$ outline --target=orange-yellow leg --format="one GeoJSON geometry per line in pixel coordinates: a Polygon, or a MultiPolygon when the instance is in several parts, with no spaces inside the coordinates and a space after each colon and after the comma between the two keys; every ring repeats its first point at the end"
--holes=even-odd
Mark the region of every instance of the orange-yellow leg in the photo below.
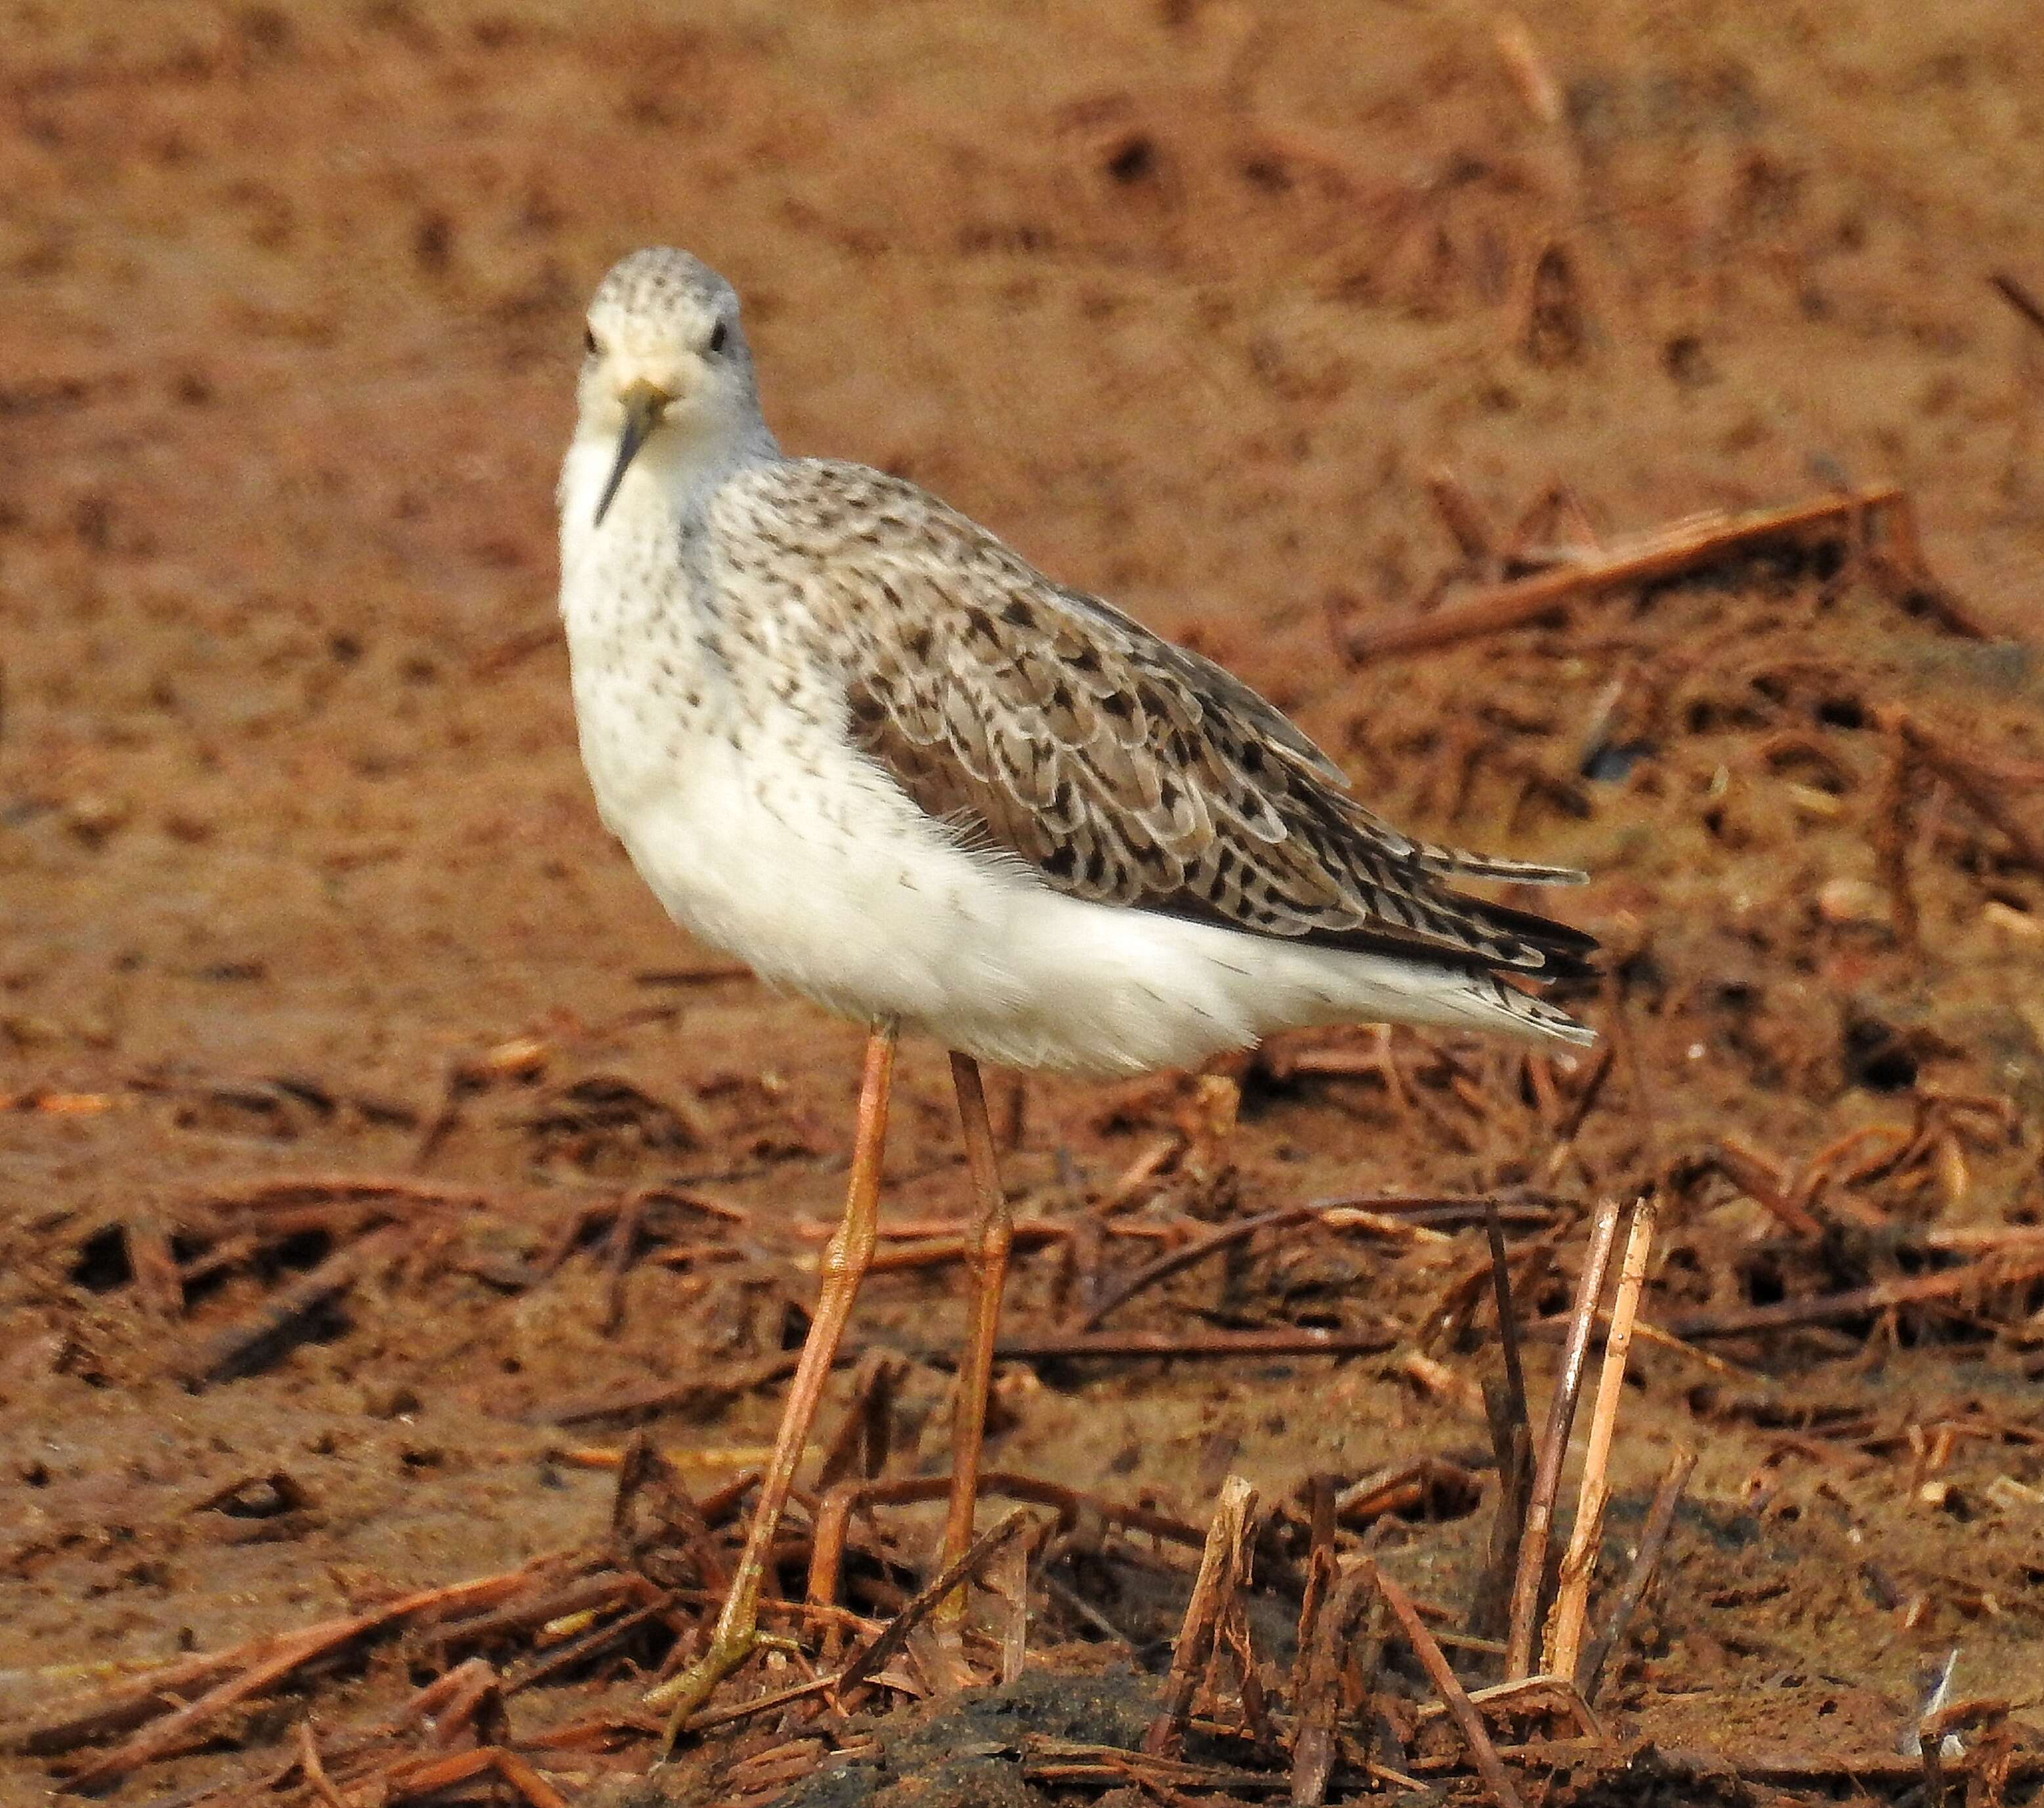
{"type": "Polygon", "coordinates": [[[876,1241],[878,1198],[897,1026],[890,1021],[873,1026],[866,1048],[854,1150],[843,1218],[821,1257],[818,1306],[802,1350],[739,1565],[705,1650],[686,1670],[647,1693],[647,1705],[669,1709],[663,1752],[719,1683],[741,1666],[762,1639],[757,1624],[759,1598],[773,1542],[861,1280],[870,1265],[876,1241]]]}
{"type": "MultiPolygon", "coordinates": [[[[968,1337],[958,1373],[954,1422],[952,1483],[939,1568],[939,1573],[962,1558],[971,1542],[987,1402],[999,1314],[1012,1234],[1012,1220],[999,1178],[993,1136],[979,1067],[972,1057],[954,1052],[950,1057],[978,1222],[972,1263],[973,1294],[968,1337]]],[[[962,1583],[934,1611],[935,1629],[955,1644],[966,1613],[966,1584],[962,1583]]]]}

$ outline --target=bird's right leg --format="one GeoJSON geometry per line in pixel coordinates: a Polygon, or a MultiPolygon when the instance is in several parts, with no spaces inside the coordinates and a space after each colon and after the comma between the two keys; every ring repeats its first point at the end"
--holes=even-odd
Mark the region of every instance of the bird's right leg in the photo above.
{"type": "MultiPolygon", "coordinates": [[[[978,1220],[970,1262],[971,1299],[966,1344],[958,1369],[953,1439],[953,1475],[947,1519],[938,1564],[940,1573],[962,1560],[971,1542],[997,1325],[1012,1236],[1012,1218],[1002,1188],[980,1069],[973,1057],[954,1051],[950,1059],[978,1220]]],[[[955,1675],[964,1676],[962,1645],[968,1584],[962,1583],[936,1607],[932,1620],[940,1646],[952,1656],[955,1675]]]]}
{"type": "Polygon", "coordinates": [[[705,1650],[686,1670],[647,1694],[647,1704],[670,1710],[662,1754],[718,1683],[742,1665],[761,1639],[757,1624],[759,1598],[773,1542],[861,1280],[870,1265],[877,1237],[877,1206],[897,1027],[890,1020],[870,1029],[866,1049],[854,1150],[843,1218],[822,1256],[818,1306],[802,1350],[739,1565],[705,1650]]]}

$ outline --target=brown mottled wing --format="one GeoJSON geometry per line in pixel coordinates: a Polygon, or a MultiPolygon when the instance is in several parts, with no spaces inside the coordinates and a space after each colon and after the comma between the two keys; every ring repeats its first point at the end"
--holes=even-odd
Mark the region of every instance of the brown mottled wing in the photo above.
{"type": "Polygon", "coordinates": [[[1058,891],[1103,903],[1213,919],[1251,932],[1555,976],[1581,971],[1593,941],[1579,932],[1453,891],[1440,882],[1444,871],[1562,881],[1577,875],[1434,848],[1400,835],[1354,802],[1338,768],[1274,707],[1211,662],[1169,644],[1099,600],[1057,587],[983,530],[909,483],[858,466],[796,460],[747,475],[738,499],[755,547],[763,535],[774,556],[748,560],[747,576],[822,637],[847,682],[854,738],[930,814],[1027,862],[1058,891]]]}

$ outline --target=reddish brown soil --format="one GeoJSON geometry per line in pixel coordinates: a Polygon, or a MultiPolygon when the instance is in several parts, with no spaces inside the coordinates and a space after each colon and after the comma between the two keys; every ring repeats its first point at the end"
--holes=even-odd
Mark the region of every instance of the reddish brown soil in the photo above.
{"type": "MultiPolygon", "coordinates": [[[[1001,533],[1243,673],[1356,775],[1374,805],[1424,831],[1581,862],[1595,883],[1561,902],[1613,948],[1615,979],[1582,1002],[1618,1051],[1566,1148],[1557,1146],[1586,1068],[1555,1068],[1551,1102],[1516,1052],[1367,1034],[1295,1042],[1247,1071],[1230,1178],[1177,1153],[1182,1089],[997,1084],[1024,1217],[1074,1221],[1146,1150],[1174,1152],[1126,1221],[1158,1235],[1369,1188],[1491,1191],[1530,1183],[1578,1222],[1601,1195],[1667,1181],[1649,1314],[1658,1324],[1931,1271],[1926,1235],[2037,1223],[2044,1137],[2044,882],[1962,788],[1916,765],[1898,783],[1885,705],[2001,764],[2016,833],[2044,841],[2044,688],[2029,652],[1915,615],[1860,561],[1771,560],[1579,609],[1574,619],[1358,667],[1339,648],[1420,606],[1454,554],[1426,481],[1439,465],[1500,530],[1551,484],[1568,485],[1600,533],[1899,483],[1915,498],[1931,564],[1980,619],[2031,640],[2044,564],[2044,337],[1988,287],[1995,271],[2044,294],[2044,50],[2024,7],[1537,2],[1510,17],[1480,8],[1075,0],[986,8],[22,3],[7,9],[0,167],[0,1720],[44,1720],[153,1664],[601,1541],[615,1478],[562,1448],[620,1443],[618,1417],[563,1429],[561,1409],[648,1384],[741,1371],[776,1348],[842,1181],[859,1033],[728,971],[664,921],[594,814],[552,625],[551,486],[582,299],[609,260],[650,240],[682,243],[728,271],[746,296],[771,418],[790,448],[861,458],[913,475],[1001,533]],[[188,1386],[207,1344],[365,1232],[374,1211],[246,1203],[266,1179],[404,1176],[442,1187],[352,1287],[229,1379],[188,1386]],[[1823,1239],[1799,1238],[1701,1161],[1728,1133],[1793,1174],[1864,1125],[1908,1132],[1815,1198],[1823,1239]],[[576,1213],[682,1175],[750,1216],[742,1233],[670,1208],[607,1305],[599,1223],[551,1272],[542,1259],[576,1213]],[[148,1283],[153,1233],[174,1261],[227,1257],[179,1306],[148,1283]]],[[[1960,1695],[2035,1693],[2044,1646],[2044,1409],[2037,1262],[1900,1313],[1639,1353],[1614,1460],[1614,1564],[1671,1449],[1700,1448],[1662,1587],[1609,1706],[1623,1733],[1728,1750],[1888,1752],[1922,1671],[1957,1647],[1960,1695]]],[[[1251,1245],[1249,1259],[1194,1270],[1113,1321],[1197,1336],[1211,1325],[1387,1326],[1384,1354],[1333,1361],[1015,1365],[994,1461],[1203,1522],[1230,1470],[1271,1499],[1429,1452],[1480,1462],[1488,1448],[1466,1396],[1496,1359],[1478,1330],[1439,1335],[1430,1312],[1481,1240],[1377,1241],[1352,1233],[1251,1245]]],[[[432,1672],[390,1649],[213,1729],[224,1743],[144,1768],[117,1799],[276,1770],[309,1710],[325,1729],[375,1718],[432,1672]]],[[[886,1209],[906,1219],[964,1208],[942,1056],[905,1055],[886,1209]]],[[[685,1479],[713,1488],[771,1436],[778,1394],[668,1411],[654,1426],[685,1479]]],[[[1443,1525],[1381,1521],[1370,1538],[1409,1588],[1459,1610],[1488,1504],[1443,1525]]],[[[919,1358],[955,1337],[956,1270],[882,1276],[862,1331],[919,1358]]],[[[514,1698],[513,1735],[623,1709],[630,1677],[514,1698]]],[[[1047,1329],[1062,1311],[1059,1257],[1020,1262],[1010,1323],[1047,1329]]],[[[903,1414],[929,1424],[897,1464],[941,1465],[941,1368],[912,1369],[903,1414]]],[[[0,1757],[0,1796],[33,1801],[57,1772],[0,1757]]],[[[1132,1270],[1160,1244],[1109,1238],[1105,1260],[1132,1270]]]]}

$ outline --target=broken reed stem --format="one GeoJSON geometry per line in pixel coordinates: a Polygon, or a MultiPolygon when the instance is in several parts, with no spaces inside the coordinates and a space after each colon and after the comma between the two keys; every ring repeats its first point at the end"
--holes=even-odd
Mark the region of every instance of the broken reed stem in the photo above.
{"type": "Polygon", "coordinates": [[[1482,1780],[1498,1808],[1520,1808],[1520,1800],[1478,1712],[1447,1662],[1439,1645],[1422,1621],[1412,1602],[1374,1560],[1364,1559],[1378,1593],[1389,1610],[1449,1714],[1462,1730],[1482,1780]]]}
{"type": "MultiPolygon", "coordinates": [[[[871,1274],[928,1268],[970,1262],[980,1244],[977,1234],[958,1234],[917,1241],[901,1240],[878,1248],[867,1271],[871,1274]]],[[[1063,1225],[1027,1222],[1012,1226],[1011,1255],[1066,1244],[1073,1233],[1063,1225]]]]}
{"type": "Polygon", "coordinates": [[[1255,1658],[1253,1640],[1239,1584],[1243,1579],[1239,1570],[1235,1587],[1229,1591],[1216,1630],[1207,1671],[1207,1691],[1209,1700],[1219,1697],[1224,1658],[1234,1671],[1235,1691],[1239,1699],[1243,1729],[1254,1741],[1271,1750],[1279,1746],[1279,1736],[1270,1718],[1269,1706],[1255,1658]]]}
{"type": "Polygon", "coordinates": [[[1604,1358],[1585,1451],[1584,1470],[1570,1540],[1559,1564],[1556,1599],[1547,1623],[1544,1670],[1556,1677],[1573,1678],[1581,1655],[1589,1598],[1609,1493],[1608,1464],[1639,1298],[1645,1280],[1655,1227],[1656,1205],[1650,1192],[1635,1202],[1611,1312],[1604,1358]]]}
{"type": "Polygon", "coordinates": [[[1097,1333],[1109,1315],[1145,1290],[1266,1229],[1289,1228],[1311,1221],[1320,1214],[1312,1206],[1293,1206],[1223,1225],[1144,1265],[1110,1291],[1084,1318],[1079,1328],[1086,1333],[1097,1333]]]}
{"type": "Polygon", "coordinates": [[[1336,1753],[1343,1657],[1372,1599],[1375,1577],[1367,1568],[1358,1566],[1338,1578],[1324,1601],[1308,1635],[1302,1640],[1297,1672],[1301,1679],[1295,1706],[1296,1719],[1289,1798],[1294,1808],[1318,1808],[1324,1800],[1336,1753]]]}
{"type": "Polygon", "coordinates": [[[1297,1646],[1302,1653],[1311,1648],[1318,1615],[1338,1575],[1335,1545],[1339,1479],[1323,1471],[1309,1475],[1305,1490],[1308,1533],[1308,1555],[1297,1625],[1297,1646]]]}
{"type": "Polygon", "coordinates": [[[1436,465],[1427,473],[1424,483],[1428,498],[1464,564],[1480,567],[1492,560],[1496,539],[1479,504],[1446,465],[1436,465]]]}
{"type": "Polygon", "coordinates": [[[298,1723],[298,1768],[307,1786],[325,1808],[349,1808],[344,1798],[340,1795],[326,1771],[309,1717],[298,1723]]]}
{"type": "Polygon", "coordinates": [[[812,1487],[820,1494],[843,1480],[874,1480],[884,1469],[890,1446],[892,1416],[895,1396],[908,1370],[907,1360],[886,1351],[873,1351],[862,1359],[854,1379],[852,1397],[824,1449],[812,1487]]]}
{"type": "MultiPolygon", "coordinates": [[[[1566,1679],[1543,1673],[1516,1683],[1501,1683],[1470,1691],[1471,1704],[1486,1710],[1516,1708],[1526,1703],[1541,1702],[1548,1710],[1573,1718],[1581,1737],[1600,1745],[1609,1741],[1608,1729],[1566,1679]]],[[[1439,1718],[1446,1710],[1439,1703],[1422,1706],[1416,1718],[1421,1723],[1439,1718]]]]}
{"type": "Polygon", "coordinates": [[[148,1310],[166,1321],[182,1316],[186,1306],[185,1283],[175,1259],[168,1229],[158,1215],[144,1209],[130,1214],[123,1227],[125,1244],[137,1291],[148,1310]]]}
{"type": "Polygon", "coordinates": [[[1515,1424],[1530,1427],[1518,1326],[1502,1225],[1494,1199],[1485,1198],[1485,1226],[1491,1262],[1491,1273],[1509,1406],[1515,1424]]]}
{"type": "Polygon", "coordinates": [[[495,1767],[505,1781],[519,1793],[528,1808],[571,1808],[568,1800],[552,1787],[524,1757],[507,1748],[497,1748],[495,1767]]]}
{"type": "Polygon", "coordinates": [[[1501,1635],[1506,1628],[1510,1597],[1531,1483],[1532,1445],[1516,1314],[1501,1224],[1494,1204],[1487,1201],[1486,1227],[1491,1258],[1491,1275],[1504,1366],[1504,1379],[1486,1379],[1483,1383],[1484,1402],[1500,1479],[1486,1563],[1473,1595],[1468,1622],[1469,1631],[1487,1637],[1501,1635]]]}
{"type": "Polygon", "coordinates": [[[1635,1560],[1601,1631],[1583,1657],[1577,1674],[1577,1688],[1585,1701],[1594,1706],[1607,1666],[1620,1646],[1631,1622],[1656,1573],[1680,1498],[1698,1459],[1696,1452],[1682,1447],[1676,1451],[1659,1484],[1647,1515],[1635,1560]]]}
{"type": "Polygon", "coordinates": [[[1536,1621],[1544,1585],[1554,1507],[1596,1314],[1596,1306],[1611,1260],[1620,1207],[1616,1198],[1600,1204],[1591,1233],[1574,1313],[1543,1435],[1520,1544],[1511,1601],[1504,1680],[1516,1681],[1531,1675],[1536,1621]]]}
{"type": "Polygon", "coordinates": [[[1897,733],[1911,755],[1928,769],[1946,780],[1980,816],[2002,833],[2018,860],[2034,872],[2044,874],[2044,843],[2010,807],[2004,779],[1990,771],[1985,771],[1962,750],[1950,744],[1899,707],[1890,706],[1877,713],[1879,725],[1897,733]]]}
{"type": "MultiPolygon", "coordinates": [[[[597,1396],[576,1398],[546,1408],[533,1416],[536,1423],[567,1427],[609,1418],[649,1414],[682,1408],[709,1416],[754,1388],[769,1385],[792,1374],[799,1360],[798,1351],[782,1351],[728,1375],[714,1378],[697,1375],[682,1381],[629,1386],[597,1396]]],[[[834,1366],[850,1366],[865,1354],[862,1348],[849,1342],[838,1351],[834,1366]]]]}
{"type": "Polygon", "coordinates": [[[697,1736],[717,1728],[775,1712],[793,1703],[827,1694],[836,1686],[836,1676],[823,1676],[728,1707],[702,1710],[690,1718],[688,1730],[697,1736]]]}
{"type": "Polygon", "coordinates": [[[1438,648],[1481,636],[1532,624],[1612,590],[1670,579],[1723,559],[1831,525],[1849,529],[1877,515],[1893,516],[1907,505],[1899,487],[1885,487],[1740,516],[1712,514],[1688,521],[1573,564],[1490,587],[1428,614],[1352,631],[1344,649],[1354,662],[1438,648]]]}
{"type": "Polygon", "coordinates": [[[1473,1590],[1466,1625],[1472,1635],[1495,1639],[1504,1634],[1532,1480],[1532,1448],[1530,1427],[1513,1414],[1504,1383],[1487,1377],[1482,1383],[1484,1403],[1500,1479],[1485,1564],[1473,1590]]]}
{"type": "Polygon", "coordinates": [[[493,1195],[474,1187],[439,1183],[413,1176],[317,1172],[295,1175],[277,1175],[233,1187],[209,1187],[192,1196],[191,1204],[230,1210],[266,1211],[273,1208],[341,1201],[374,1202],[399,1198],[419,1205],[480,1208],[493,1204],[493,1195]]]}
{"type": "Polygon", "coordinates": [[[1142,1749],[1147,1756],[1174,1756],[1181,1741],[1196,1686],[1211,1655],[1224,1609],[1241,1579],[1248,1537],[1249,1520],[1257,1502],[1256,1491],[1243,1478],[1231,1475],[1223,1485],[1201,1556],[1201,1564],[1160,1696],[1158,1711],[1145,1733],[1142,1749]]]}

